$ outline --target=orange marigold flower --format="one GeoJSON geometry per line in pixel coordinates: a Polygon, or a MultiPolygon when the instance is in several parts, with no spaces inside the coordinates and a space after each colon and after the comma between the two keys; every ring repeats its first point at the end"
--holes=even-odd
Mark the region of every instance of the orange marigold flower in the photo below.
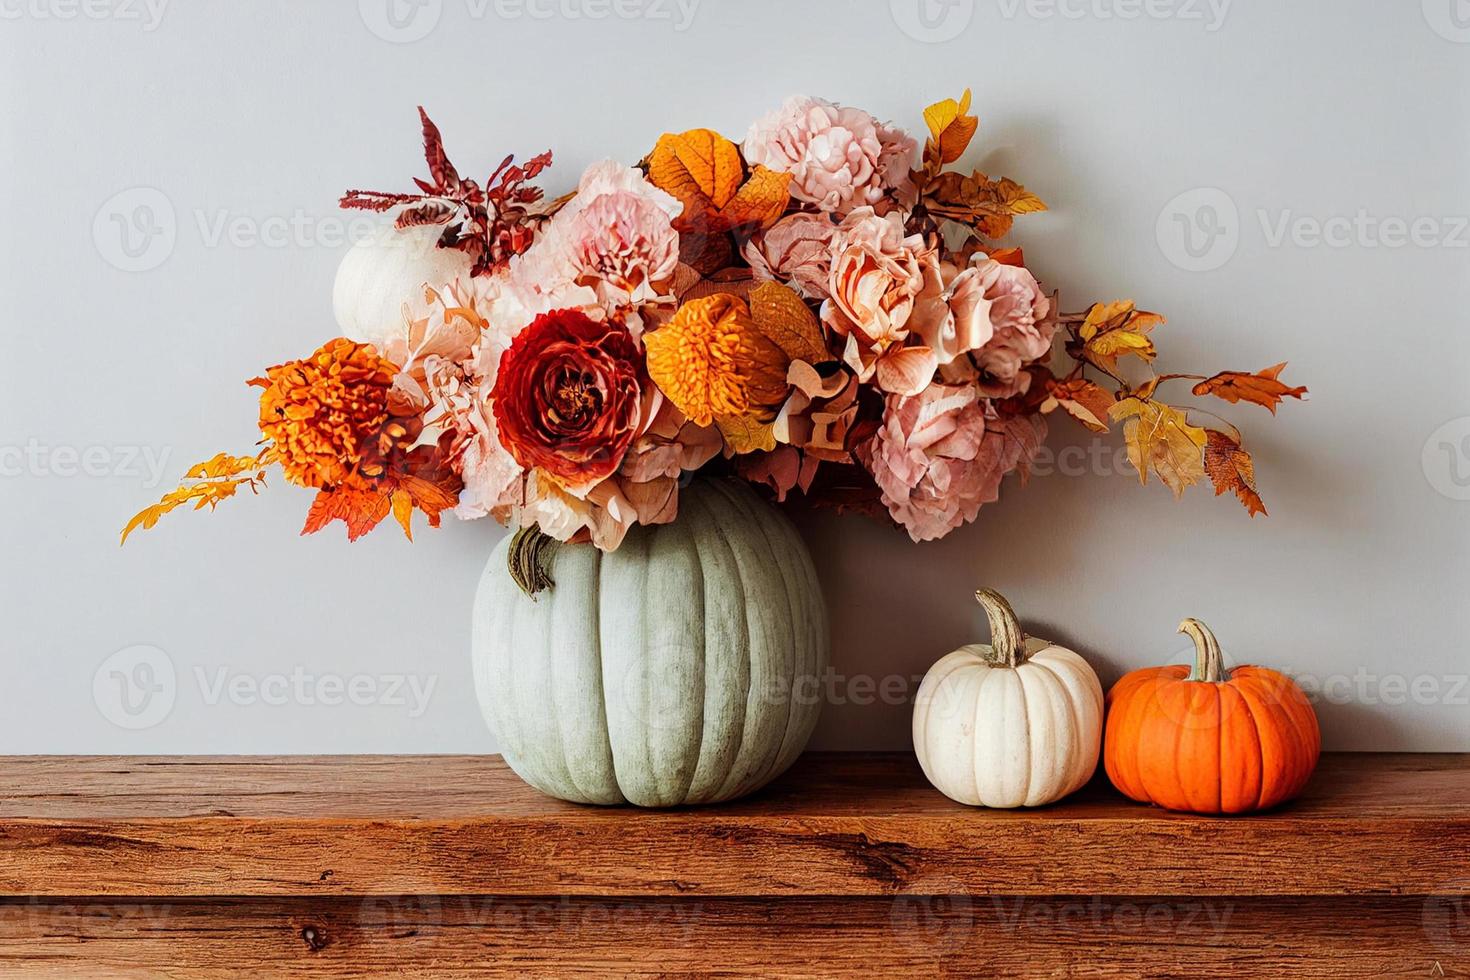
{"type": "Polygon", "coordinates": [[[786,375],[790,359],[781,348],[759,330],[746,303],[734,295],[721,293],[687,301],[667,324],[644,337],[649,375],[663,392],[691,421],[708,427],[717,417],[740,418],[754,415],[769,419],[789,392],[786,375]]]}
{"type": "Polygon", "coordinates": [[[308,357],[268,368],[266,376],[249,382],[265,389],[260,400],[259,428],[273,446],[288,481],[310,488],[334,487],[349,482],[365,455],[377,453],[389,420],[388,395],[397,367],[379,355],[373,346],[337,337],[308,357]]]}

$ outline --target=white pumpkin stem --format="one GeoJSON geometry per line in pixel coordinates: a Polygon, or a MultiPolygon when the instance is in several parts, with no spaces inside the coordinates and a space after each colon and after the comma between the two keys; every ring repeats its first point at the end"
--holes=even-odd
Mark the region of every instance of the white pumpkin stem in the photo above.
{"type": "Polygon", "coordinates": [[[1026,635],[1022,629],[1012,607],[1002,595],[991,589],[980,589],[974,595],[984,610],[990,625],[991,637],[992,663],[1015,668],[1025,661],[1026,635]]]}
{"type": "Polygon", "coordinates": [[[1228,678],[1224,669],[1222,653],[1216,637],[1208,627],[1197,619],[1187,618],[1180,623],[1179,632],[1190,636],[1195,645],[1196,653],[1195,664],[1187,679],[1193,681],[1219,682],[1228,678]]]}
{"type": "Polygon", "coordinates": [[[548,570],[551,554],[558,542],[540,530],[539,526],[534,525],[518,528],[513,535],[507,556],[508,571],[515,584],[528,596],[534,598],[538,592],[551,588],[554,584],[548,570]]]}

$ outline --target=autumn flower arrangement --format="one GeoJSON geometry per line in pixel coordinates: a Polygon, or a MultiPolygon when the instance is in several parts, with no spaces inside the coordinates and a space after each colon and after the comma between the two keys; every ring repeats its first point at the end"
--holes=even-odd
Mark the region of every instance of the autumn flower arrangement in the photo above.
{"type": "Polygon", "coordinates": [[[966,94],[927,108],[925,143],[859,109],[798,97],[753,123],[740,145],[707,128],[663,136],[636,167],[605,161],[587,168],[574,193],[549,201],[535,182],[552,163],[549,152],[518,166],[509,158],[483,184],[461,175],[446,156],[437,127],[421,112],[429,176],[411,193],[348,192],[342,206],[395,213],[394,231],[373,247],[399,250],[393,276],[367,275],[366,287],[390,291],[392,315],[373,321],[338,312],[345,335],[259,376],[261,450],[250,456],[219,455],[189,470],[186,483],[131,520],[123,536],[179,506],[212,507],[278,466],[288,482],[316,490],[304,533],[341,519],[354,540],[392,515],[408,533],[415,509],[437,526],[443,512],[539,529],[552,538],[616,549],[631,525],[667,523],[677,515],[681,478],[699,468],[722,467],[772,492],[891,517],[916,540],[936,539],[975,517],[1011,473],[1023,481],[1046,432],[1045,418],[1060,411],[1099,433],[1118,424],[1141,482],[1152,472],[1176,493],[1206,478],[1262,514],[1251,462],[1236,428],[1161,400],[1166,382],[1191,382],[1193,394],[1269,407],[1306,391],[1279,381],[1280,369],[1125,379],[1124,359],[1148,366],[1156,357],[1152,332],[1164,319],[1123,299],[1066,314],[1006,237],[1015,217],[1045,209],[1039,197],[1008,178],[951,170],[978,129],[966,94]]]}

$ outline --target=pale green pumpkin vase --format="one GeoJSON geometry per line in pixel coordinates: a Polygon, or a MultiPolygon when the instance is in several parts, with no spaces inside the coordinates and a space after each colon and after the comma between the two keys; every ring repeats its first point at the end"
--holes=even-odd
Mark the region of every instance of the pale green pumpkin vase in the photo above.
{"type": "Polygon", "coordinates": [[[476,695],[509,764],[526,782],[548,795],[576,802],[664,807],[725,801],[754,792],[788,768],[804,748],[817,721],[830,644],[827,615],[809,553],[788,519],[742,483],[701,477],[679,493],[679,517],[669,525],[633,528],[617,551],[604,554],[590,545],[562,544],[546,549],[542,564],[552,584],[532,597],[524,592],[507,570],[511,539],[503,541],[486,565],[474,603],[473,650],[476,695]]]}

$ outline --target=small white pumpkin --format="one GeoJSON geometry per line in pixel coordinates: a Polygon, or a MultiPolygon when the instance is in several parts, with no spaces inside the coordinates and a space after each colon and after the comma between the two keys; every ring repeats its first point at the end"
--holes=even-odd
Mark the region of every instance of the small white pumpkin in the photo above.
{"type": "Polygon", "coordinates": [[[1104,697],[1094,670],[1075,652],[1025,635],[1008,601],[988,588],[975,593],[991,625],[991,645],[970,644],[943,657],[928,671],[918,693],[913,718],[913,739],[917,757],[928,780],[945,795],[964,804],[1001,808],[1044,805],[1059,800],[1085,785],[1096,771],[1101,743],[1104,697]]]}
{"type": "Polygon", "coordinates": [[[417,226],[399,230],[389,224],[353,246],[340,262],[333,288],[333,311],[342,335],[359,342],[372,343],[382,348],[389,338],[399,336],[405,330],[404,305],[421,304],[425,285],[438,289],[470,274],[471,260],[464,252],[436,246],[443,229],[438,226],[417,226]]]}

